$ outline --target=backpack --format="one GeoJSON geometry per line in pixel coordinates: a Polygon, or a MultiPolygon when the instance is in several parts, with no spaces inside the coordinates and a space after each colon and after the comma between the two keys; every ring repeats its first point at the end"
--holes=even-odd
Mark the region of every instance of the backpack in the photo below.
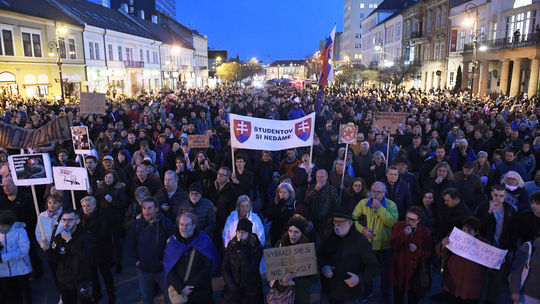
{"type": "Polygon", "coordinates": [[[531,243],[530,241],[525,243],[528,247],[528,257],[526,263],[523,268],[522,271],[521,275],[520,290],[522,289],[527,278],[529,273],[530,267],[530,262],[532,255],[533,251],[532,241],[531,243]]]}

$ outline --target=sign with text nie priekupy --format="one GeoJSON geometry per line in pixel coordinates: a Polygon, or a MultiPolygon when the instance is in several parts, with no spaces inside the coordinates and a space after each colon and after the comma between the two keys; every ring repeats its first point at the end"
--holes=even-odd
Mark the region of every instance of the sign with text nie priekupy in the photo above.
{"type": "Polygon", "coordinates": [[[317,273],[317,266],[314,243],[305,243],[303,244],[281,247],[266,249],[264,251],[264,256],[266,267],[266,273],[268,281],[282,279],[288,272],[292,273],[294,277],[299,277],[313,275],[317,273]]]}

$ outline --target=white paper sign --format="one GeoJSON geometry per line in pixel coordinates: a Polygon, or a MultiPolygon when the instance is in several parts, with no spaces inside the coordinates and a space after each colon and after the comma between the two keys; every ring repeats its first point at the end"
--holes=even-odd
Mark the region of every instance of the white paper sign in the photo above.
{"type": "Polygon", "coordinates": [[[454,253],[464,258],[493,269],[500,269],[500,267],[503,262],[508,250],[503,250],[483,242],[476,238],[466,233],[455,227],[454,227],[450,236],[449,235],[450,242],[446,247],[454,253]]]}
{"type": "Polygon", "coordinates": [[[30,154],[12,155],[8,157],[8,163],[15,186],[25,186],[49,184],[53,182],[50,158],[48,154],[44,153],[40,153],[38,154],[30,154]]]}
{"type": "Polygon", "coordinates": [[[84,191],[88,190],[88,178],[87,169],[83,167],[53,167],[54,180],[55,186],[57,190],[77,190],[84,191]]]}
{"type": "Polygon", "coordinates": [[[299,147],[311,146],[313,142],[315,123],[315,113],[313,113],[295,120],[277,120],[256,118],[234,114],[230,114],[231,129],[230,127],[231,147],[237,148],[276,151],[299,147]]]}

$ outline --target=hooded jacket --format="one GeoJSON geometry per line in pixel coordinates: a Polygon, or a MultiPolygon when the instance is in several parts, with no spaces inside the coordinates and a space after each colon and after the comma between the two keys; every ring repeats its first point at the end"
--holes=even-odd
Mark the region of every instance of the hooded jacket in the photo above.
{"type": "Polygon", "coordinates": [[[0,240],[2,240],[2,245],[0,248],[0,255],[1,259],[0,268],[0,277],[11,277],[23,275],[30,273],[32,269],[28,252],[29,252],[30,244],[25,228],[25,224],[21,222],[15,222],[9,229],[6,234],[0,232],[0,240]]]}

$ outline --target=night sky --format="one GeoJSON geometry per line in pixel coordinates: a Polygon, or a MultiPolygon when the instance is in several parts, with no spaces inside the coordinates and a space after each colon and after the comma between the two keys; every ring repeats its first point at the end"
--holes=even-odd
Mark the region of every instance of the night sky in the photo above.
{"type": "Polygon", "coordinates": [[[270,61],[287,59],[303,59],[308,55],[314,54],[318,48],[318,41],[328,36],[336,22],[338,32],[343,31],[343,0],[227,0],[223,1],[215,0],[177,0],[177,20],[186,26],[196,29],[202,34],[209,38],[208,47],[216,49],[227,49],[229,58],[239,56],[243,60],[250,59],[254,57],[266,63],[268,56],[270,61]]]}

